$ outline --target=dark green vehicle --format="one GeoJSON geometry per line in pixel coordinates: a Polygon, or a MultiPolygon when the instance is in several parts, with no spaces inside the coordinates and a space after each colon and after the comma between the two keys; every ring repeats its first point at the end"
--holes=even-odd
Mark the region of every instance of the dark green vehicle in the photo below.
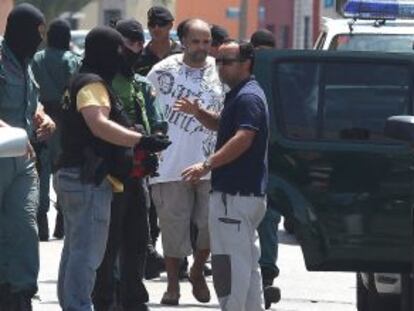
{"type": "Polygon", "coordinates": [[[376,310],[412,310],[409,273],[412,266],[413,227],[411,218],[414,194],[414,153],[410,143],[390,138],[384,131],[387,119],[392,116],[413,114],[414,77],[414,56],[398,54],[319,51],[260,51],[255,67],[256,77],[266,92],[271,118],[271,140],[269,150],[269,195],[285,216],[293,219],[296,235],[301,245],[307,269],[313,271],[340,271],[381,272],[381,274],[367,273],[357,273],[357,302],[359,311],[376,310]],[[384,292],[376,289],[376,277],[381,277],[385,287],[388,279],[390,288],[384,292]]]}

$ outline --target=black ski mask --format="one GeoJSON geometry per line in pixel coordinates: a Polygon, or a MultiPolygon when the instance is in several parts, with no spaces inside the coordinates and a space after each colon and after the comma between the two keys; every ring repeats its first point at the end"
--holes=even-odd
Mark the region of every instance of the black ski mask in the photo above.
{"type": "Polygon", "coordinates": [[[138,60],[141,54],[141,51],[137,53],[133,52],[133,51],[126,47],[124,47],[123,52],[123,60],[120,69],[120,73],[126,77],[132,77],[134,74],[134,66],[138,60]]]}
{"type": "Polygon", "coordinates": [[[32,5],[27,3],[19,4],[12,10],[7,19],[7,23],[4,38],[7,45],[21,64],[23,64],[29,59],[31,59],[36,52],[38,47],[42,40],[39,30],[39,26],[46,23],[45,22],[44,16],[41,11],[32,5]]]}
{"type": "MultiPolygon", "coordinates": [[[[145,40],[143,28],[141,24],[137,20],[133,19],[125,19],[123,20],[119,20],[116,25],[116,30],[124,37],[132,41],[137,41],[143,43],[145,40]]],[[[125,46],[124,45],[123,54],[123,62],[120,69],[121,74],[127,77],[131,77],[134,73],[133,68],[140,56],[142,51],[136,53],[125,46]]]]}
{"type": "Polygon", "coordinates": [[[69,50],[70,41],[71,37],[70,31],[70,27],[69,23],[65,20],[61,19],[55,19],[50,23],[49,28],[47,34],[47,43],[49,47],[55,48],[61,50],[69,50]]]}
{"type": "Polygon", "coordinates": [[[89,72],[94,73],[102,77],[106,82],[110,83],[120,68],[122,61],[122,53],[120,50],[123,46],[123,40],[121,35],[114,29],[105,26],[103,27],[96,27],[91,30],[86,37],[85,42],[85,55],[80,72],[89,72]]]}

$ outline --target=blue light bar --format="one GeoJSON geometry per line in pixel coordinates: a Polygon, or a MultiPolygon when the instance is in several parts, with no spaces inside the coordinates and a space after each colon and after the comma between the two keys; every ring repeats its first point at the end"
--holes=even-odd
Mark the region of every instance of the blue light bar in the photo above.
{"type": "Polygon", "coordinates": [[[414,0],[348,0],[345,4],[343,8],[344,17],[363,19],[394,19],[399,18],[414,19],[414,0]]]}

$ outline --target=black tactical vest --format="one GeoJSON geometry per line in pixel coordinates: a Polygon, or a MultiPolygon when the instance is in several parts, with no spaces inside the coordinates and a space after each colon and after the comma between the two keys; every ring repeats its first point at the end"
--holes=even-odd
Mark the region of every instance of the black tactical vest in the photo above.
{"type": "Polygon", "coordinates": [[[105,141],[93,135],[86,123],[81,113],[77,111],[77,107],[76,98],[79,91],[85,86],[92,83],[99,82],[105,85],[109,95],[111,108],[110,112],[109,119],[121,125],[130,128],[132,124],[119,101],[108,84],[99,75],[88,73],[79,73],[74,76],[71,82],[69,96],[63,105],[62,124],[62,134],[61,138],[62,150],[59,163],[59,167],[77,167],[81,168],[82,182],[100,184],[106,175],[110,174],[118,179],[123,180],[128,176],[132,168],[133,160],[133,155],[132,148],[118,146],[105,141]]]}

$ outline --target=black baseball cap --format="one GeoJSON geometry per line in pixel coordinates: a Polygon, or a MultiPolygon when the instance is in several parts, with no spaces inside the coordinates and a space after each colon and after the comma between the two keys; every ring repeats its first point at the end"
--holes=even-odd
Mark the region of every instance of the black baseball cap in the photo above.
{"type": "Polygon", "coordinates": [[[117,22],[115,27],[118,32],[123,36],[133,41],[135,41],[144,42],[145,40],[143,28],[141,24],[141,23],[136,20],[131,18],[132,19],[122,19],[117,22]]]}
{"type": "Polygon", "coordinates": [[[252,44],[255,48],[259,46],[266,46],[274,48],[276,44],[275,38],[272,32],[266,29],[260,29],[253,33],[250,40],[252,44]]]}
{"type": "Polygon", "coordinates": [[[147,15],[148,22],[149,24],[154,23],[158,23],[165,24],[173,21],[174,19],[173,15],[171,13],[167,8],[160,6],[153,6],[148,10],[147,15]]]}

